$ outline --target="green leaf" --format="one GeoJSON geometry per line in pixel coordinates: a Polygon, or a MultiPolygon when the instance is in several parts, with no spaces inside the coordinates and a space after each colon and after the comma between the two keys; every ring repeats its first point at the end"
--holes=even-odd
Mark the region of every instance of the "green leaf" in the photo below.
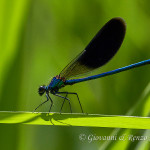
{"type": "Polygon", "coordinates": [[[57,113],[42,113],[22,112],[0,111],[0,123],[13,124],[19,123],[23,124],[42,125],[52,125],[71,126],[78,126],[97,127],[106,127],[121,128],[125,128],[144,129],[150,129],[150,118],[148,117],[125,116],[123,116],[105,115],[91,114],[71,114],[65,113],[61,114],[57,113]]]}

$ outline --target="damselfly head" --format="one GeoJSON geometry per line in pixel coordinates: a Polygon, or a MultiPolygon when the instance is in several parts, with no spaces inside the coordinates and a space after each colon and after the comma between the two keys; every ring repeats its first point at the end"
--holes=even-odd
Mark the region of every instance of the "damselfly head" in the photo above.
{"type": "Polygon", "coordinates": [[[45,93],[46,89],[46,86],[44,85],[42,86],[40,86],[38,90],[39,95],[41,96],[45,93]]]}

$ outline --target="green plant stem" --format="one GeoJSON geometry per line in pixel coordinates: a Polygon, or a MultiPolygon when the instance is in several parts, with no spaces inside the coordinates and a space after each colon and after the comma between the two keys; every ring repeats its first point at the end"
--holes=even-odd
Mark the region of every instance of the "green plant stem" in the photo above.
{"type": "Polygon", "coordinates": [[[89,114],[77,114],[61,113],[63,114],[57,113],[43,113],[21,112],[5,111],[1,111],[0,114],[0,123],[7,124],[21,124],[40,125],[50,125],[69,126],[75,126],[94,127],[101,127],[120,128],[124,128],[143,129],[150,129],[150,117],[146,117],[128,116],[121,116],[109,115],[89,114]]]}

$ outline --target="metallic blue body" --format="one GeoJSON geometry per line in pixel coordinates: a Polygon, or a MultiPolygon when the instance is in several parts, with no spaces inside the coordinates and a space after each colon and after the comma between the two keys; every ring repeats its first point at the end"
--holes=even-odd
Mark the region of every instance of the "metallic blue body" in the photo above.
{"type": "Polygon", "coordinates": [[[83,78],[77,79],[66,80],[65,85],[70,85],[81,82],[90,80],[99,78],[114,74],[124,71],[134,68],[142,66],[148,64],[150,64],[150,59],[149,59],[147,60],[146,60],[136,63],[130,65],[120,68],[110,71],[96,75],[91,76],[83,78]]]}
{"type": "Polygon", "coordinates": [[[48,89],[51,93],[55,93],[58,92],[59,89],[64,86],[64,83],[62,79],[57,77],[57,76],[53,78],[50,83],[47,87],[48,89]]]}

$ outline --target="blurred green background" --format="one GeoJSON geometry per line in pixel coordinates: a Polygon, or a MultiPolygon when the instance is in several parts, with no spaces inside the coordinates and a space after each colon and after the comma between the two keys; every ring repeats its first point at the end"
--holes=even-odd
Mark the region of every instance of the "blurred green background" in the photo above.
{"type": "MultiPolygon", "coordinates": [[[[0,111],[33,111],[40,103],[44,101],[46,97],[40,97],[37,92],[40,85],[49,84],[50,80],[55,76],[77,55],[81,52],[103,25],[113,17],[122,17],[126,21],[127,29],[125,39],[119,51],[111,61],[107,65],[89,74],[92,75],[115,69],[133,63],[150,58],[150,1],[146,0],[142,1],[138,0],[124,0],[120,1],[116,0],[113,1],[109,0],[102,1],[98,0],[71,0],[60,1],[52,0],[10,0],[0,0],[0,49],[1,53],[0,58],[0,111]]],[[[101,114],[116,115],[124,115],[136,105],[149,81],[149,77],[150,69],[148,65],[143,67],[107,77],[67,87],[61,90],[68,91],[77,92],[80,98],[84,112],[101,114]]],[[[79,138],[80,133],[102,135],[110,135],[113,129],[99,128],[69,127],[43,126],[9,125],[0,125],[0,144],[2,149],[20,150],[25,150],[34,149],[38,150],[43,149],[53,149],[57,150],[62,149],[84,149],[88,150],[95,149],[101,149],[102,142],[93,142],[91,143],[80,141],[79,138]]],[[[70,96],[73,112],[81,112],[76,96],[70,96]]],[[[62,100],[53,96],[54,104],[52,111],[56,112],[60,110],[62,100]]],[[[49,107],[49,103],[41,107],[38,111],[48,111],[49,107]]],[[[62,112],[69,112],[69,106],[66,102],[62,112]]],[[[143,115],[137,111],[134,115],[143,115]]]]}

